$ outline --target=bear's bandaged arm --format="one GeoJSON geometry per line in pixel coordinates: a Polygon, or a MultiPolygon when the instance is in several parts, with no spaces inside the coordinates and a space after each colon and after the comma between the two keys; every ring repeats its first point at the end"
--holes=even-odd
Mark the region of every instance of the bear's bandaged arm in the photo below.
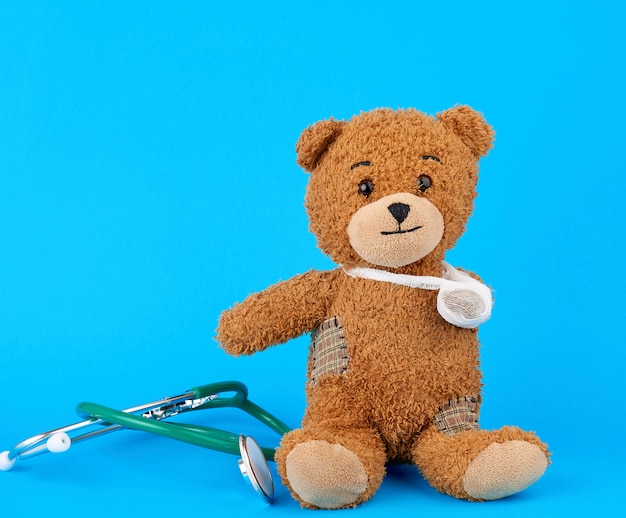
{"type": "Polygon", "coordinates": [[[248,296],[243,302],[222,313],[217,330],[217,341],[226,352],[233,355],[250,354],[263,350],[270,346],[288,341],[314,329],[324,320],[332,297],[333,287],[340,272],[336,270],[323,272],[313,270],[271,286],[265,290],[248,296]]]}

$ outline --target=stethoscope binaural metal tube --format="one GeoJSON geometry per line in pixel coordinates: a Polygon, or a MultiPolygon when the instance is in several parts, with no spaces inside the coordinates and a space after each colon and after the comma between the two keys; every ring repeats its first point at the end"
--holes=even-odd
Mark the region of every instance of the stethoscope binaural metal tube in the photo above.
{"type": "MultiPolygon", "coordinates": [[[[100,424],[102,422],[96,418],[89,417],[85,420],[39,434],[25,440],[16,445],[5,454],[9,461],[13,461],[18,459],[23,460],[50,452],[47,442],[53,437],[62,436],[81,429],[100,424]]],[[[193,389],[183,394],[177,396],[165,398],[152,402],[122,410],[126,413],[131,413],[144,412],[155,409],[178,404],[191,398],[195,397],[196,392],[193,389]]],[[[111,424],[84,434],[76,436],[71,438],[71,443],[75,444],[82,441],[92,439],[112,432],[121,430],[123,426],[111,424]]]]}

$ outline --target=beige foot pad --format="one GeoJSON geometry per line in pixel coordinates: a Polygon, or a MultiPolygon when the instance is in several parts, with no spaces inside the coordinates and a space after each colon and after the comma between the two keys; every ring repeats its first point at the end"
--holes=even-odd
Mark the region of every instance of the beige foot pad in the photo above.
{"type": "Polygon", "coordinates": [[[286,463],[286,473],[290,485],[297,495],[305,502],[313,506],[325,509],[335,509],[348,506],[356,502],[367,489],[368,479],[364,466],[355,454],[343,446],[336,444],[332,444],[322,440],[312,440],[296,445],[287,456],[286,463]]]}
{"type": "Polygon", "coordinates": [[[464,489],[471,497],[482,500],[494,500],[509,496],[525,489],[539,479],[546,470],[548,463],[546,456],[540,448],[526,441],[515,440],[502,443],[493,443],[479,453],[469,466],[466,472],[463,482],[464,489]]]}

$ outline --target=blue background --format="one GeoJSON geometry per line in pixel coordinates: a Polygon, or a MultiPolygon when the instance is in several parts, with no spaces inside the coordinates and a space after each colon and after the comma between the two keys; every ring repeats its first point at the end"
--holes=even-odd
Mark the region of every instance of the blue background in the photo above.
{"type": "MultiPolygon", "coordinates": [[[[537,431],[553,450],[553,464],[540,482],[522,494],[503,501],[475,505],[437,494],[409,467],[393,468],[375,498],[351,513],[358,517],[388,513],[448,516],[587,516],[616,505],[626,483],[624,427],[624,228],[625,12],[621,2],[529,2],[178,2],[2,2],[0,10],[0,450],[31,435],[75,421],[74,404],[87,399],[123,409],[204,383],[231,378],[247,382],[252,399],[296,427],[303,412],[307,337],[250,358],[228,358],[212,337],[220,312],[252,292],[311,268],[334,267],[316,248],[302,204],[307,177],[295,164],[294,144],[305,126],[331,116],[342,118],[376,107],[414,107],[431,114],[460,103],[479,109],[498,132],[495,148],[482,162],[477,206],[466,233],[449,257],[451,263],[476,271],[497,290],[494,315],[481,329],[484,382],[483,428],[514,424],[537,431]]],[[[31,459],[0,475],[2,516],[127,516],[290,515],[302,512],[278,481],[276,505],[267,508],[242,482],[234,457],[139,433],[125,432],[76,446],[67,453],[31,459]]],[[[196,422],[247,432],[273,445],[278,438],[232,411],[191,417],[196,422]]]]}

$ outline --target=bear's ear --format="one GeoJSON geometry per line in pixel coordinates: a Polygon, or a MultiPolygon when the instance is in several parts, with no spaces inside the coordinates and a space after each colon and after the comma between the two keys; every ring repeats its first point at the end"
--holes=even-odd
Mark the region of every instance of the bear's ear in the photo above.
{"type": "Polygon", "coordinates": [[[464,144],[478,157],[486,155],[493,145],[494,132],[490,125],[485,120],[481,114],[468,106],[456,106],[437,114],[437,120],[450,130],[460,137],[464,144]]]}
{"type": "Polygon", "coordinates": [[[339,121],[331,118],[328,120],[320,121],[310,126],[303,131],[296,145],[297,163],[304,169],[309,172],[313,172],[323,154],[331,143],[338,137],[346,123],[345,121],[339,121]]]}

